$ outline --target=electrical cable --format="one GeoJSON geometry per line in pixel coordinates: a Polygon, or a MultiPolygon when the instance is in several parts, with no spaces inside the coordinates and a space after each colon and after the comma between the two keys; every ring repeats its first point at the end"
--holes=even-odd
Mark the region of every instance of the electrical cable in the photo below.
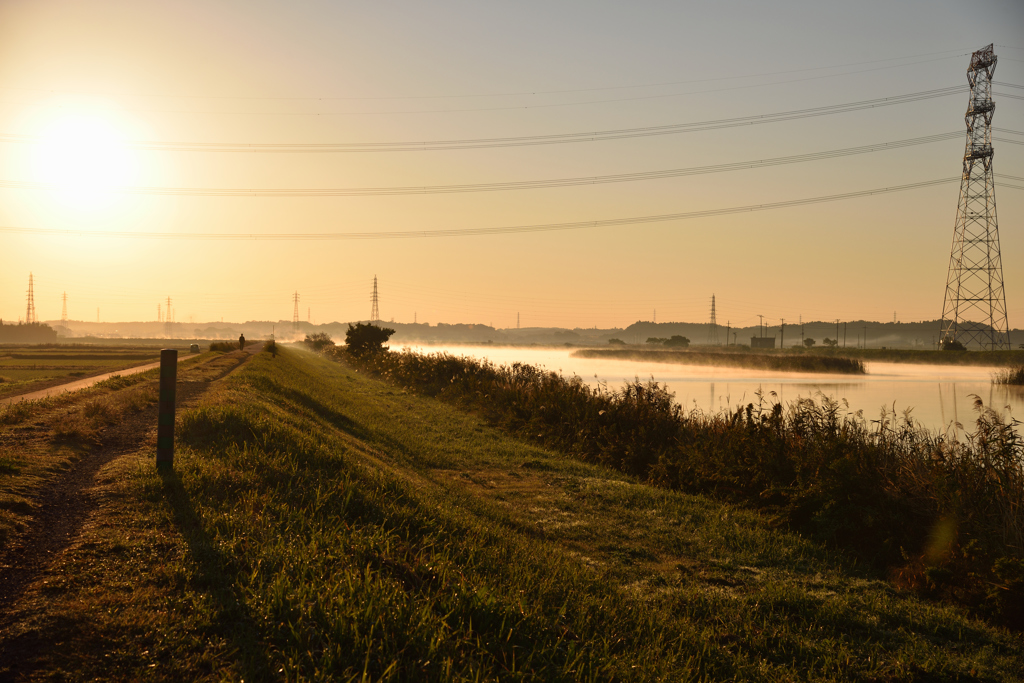
{"type": "Polygon", "coordinates": [[[775,202],[733,207],[664,214],[583,221],[479,228],[362,232],[313,233],[188,233],[54,229],[0,226],[0,232],[7,233],[61,236],[131,238],[171,240],[177,239],[204,240],[253,241],[259,240],[292,241],[411,239],[533,233],[576,230],[674,221],[753,212],[829,202],[929,187],[961,180],[960,176],[873,189],[775,202]]]}
{"type": "Polygon", "coordinates": [[[556,108],[624,102],[664,99],[761,87],[776,86],[814,80],[839,77],[914,65],[953,57],[944,57],[935,59],[903,64],[786,80],[672,93],[572,102],[452,109],[356,111],[300,112],[274,111],[199,111],[144,108],[122,108],[123,111],[201,115],[254,115],[277,116],[346,116],[477,112],[556,108]]]}
{"type": "MultiPolygon", "coordinates": [[[[473,184],[391,187],[337,188],[200,188],[176,187],[112,187],[111,191],[125,194],[161,196],[273,197],[395,196],[506,191],[605,184],[682,177],[761,168],[823,160],[901,148],[960,138],[963,132],[952,132],[883,143],[782,157],[704,166],[597,176],[473,184]]],[[[41,190],[58,189],[60,185],[23,181],[0,181],[1,188],[41,190]]]]}
{"type": "MultiPolygon", "coordinates": [[[[157,151],[217,152],[330,153],[426,151],[509,147],[543,145],[623,139],[686,133],[779,122],[898,105],[968,92],[968,86],[954,86],[889,97],[772,113],[678,124],[543,135],[456,139],[425,141],[406,141],[366,143],[222,143],[141,141],[124,143],[124,148],[157,151]]],[[[17,143],[35,143],[45,140],[40,136],[0,134],[0,142],[17,143]]]]}
{"type": "Polygon", "coordinates": [[[144,93],[123,93],[65,90],[0,85],[0,90],[11,90],[96,96],[180,99],[273,101],[359,101],[450,99],[461,99],[574,93],[646,88],[764,77],[842,68],[944,55],[934,60],[893,65],[889,68],[895,68],[970,55],[970,51],[949,55],[954,49],[915,55],[824,66],[752,74],[652,83],[584,88],[521,91],[496,93],[404,96],[367,96],[353,97],[317,96],[296,97],[284,96],[233,96],[171,95],[144,93]]]}

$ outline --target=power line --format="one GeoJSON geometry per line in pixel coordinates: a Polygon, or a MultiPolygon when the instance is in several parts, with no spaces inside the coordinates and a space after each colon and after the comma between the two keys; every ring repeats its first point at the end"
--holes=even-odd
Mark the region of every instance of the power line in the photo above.
{"type": "MultiPolygon", "coordinates": [[[[950,87],[917,92],[888,97],[772,113],[677,124],[559,134],[422,141],[405,141],[366,143],[224,143],[138,141],[123,143],[124,148],[155,151],[207,152],[314,153],[392,152],[493,148],[559,144],[635,138],[677,134],[772,123],[905,104],[968,92],[967,86],[958,85],[950,87]]],[[[0,141],[12,143],[31,143],[43,141],[41,136],[0,134],[0,141]]]]}
{"type": "Polygon", "coordinates": [[[7,90],[115,97],[129,97],[175,99],[238,100],[261,101],[363,101],[445,99],[460,99],[573,93],[645,88],[729,80],[738,80],[842,68],[944,55],[934,60],[893,65],[890,69],[964,56],[971,53],[958,50],[956,55],[949,55],[950,50],[922,54],[833,65],[720,77],[600,87],[520,91],[492,93],[401,96],[253,96],[222,96],[139,93],[126,93],[68,90],[0,85],[0,89],[7,90]]]}
{"type": "MultiPolygon", "coordinates": [[[[960,138],[964,133],[956,131],[945,133],[847,148],[765,159],[692,167],[596,176],[469,184],[338,188],[212,188],[124,186],[111,188],[112,191],[128,194],[165,196],[272,197],[388,196],[466,193],[521,190],[630,182],[710,174],[816,161],[901,148],[960,138]]],[[[55,184],[26,181],[0,181],[0,188],[45,190],[61,187],[55,184]]]]}
{"type": "Polygon", "coordinates": [[[404,110],[302,112],[230,111],[198,111],[143,108],[122,108],[123,111],[204,115],[256,115],[279,116],[345,116],[480,112],[556,108],[600,104],[673,98],[761,87],[776,86],[807,81],[846,76],[914,65],[953,57],[943,57],[905,64],[850,71],[840,73],[761,83],[663,94],[571,102],[504,106],[463,108],[404,110]]]}
{"type": "Polygon", "coordinates": [[[63,230],[6,226],[0,227],[0,232],[8,233],[126,238],[250,241],[265,240],[274,241],[409,239],[447,237],[459,237],[563,231],[663,222],[745,213],[830,202],[917,189],[958,181],[960,177],[954,177],[880,188],[769,203],[688,212],[584,221],[481,228],[332,233],[183,233],[91,230],[87,231],[63,230]]]}

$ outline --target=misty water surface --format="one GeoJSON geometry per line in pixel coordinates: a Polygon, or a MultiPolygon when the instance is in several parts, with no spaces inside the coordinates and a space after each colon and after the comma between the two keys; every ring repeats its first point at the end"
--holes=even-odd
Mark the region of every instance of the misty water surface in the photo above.
{"type": "Polygon", "coordinates": [[[413,350],[423,353],[441,352],[487,359],[499,364],[518,362],[541,366],[568,376],[575,374],[591,385],[606,381],[609,388],[617,388],[626,380],[651,378],[667,385],[680,403],[688,408],[716,411],[758,401],[756,394],[761,389],[767,400],[788,403],[798,398],[816,397],[819,393],[848,402],[850,412],[862,411],[866,420],[878,419],[883,408],[901,415],[906,408],[917,423],[934,430],[947,430],[958,421],[971,432],[976,415],[973,396],[977,396],[1004,416],[1021,418],[1024,413],[1024,389],[991,384],[991,376],[998,368],[969,366],[926,365],[873,362],[866,363],[868,375],[851,376],[821,373],[778,372],[729,367],[694,366],[635,361],[589,359],[570,356],[571,350],[554,348],[519,348],[480,346],[411,346],[413,350]]]}

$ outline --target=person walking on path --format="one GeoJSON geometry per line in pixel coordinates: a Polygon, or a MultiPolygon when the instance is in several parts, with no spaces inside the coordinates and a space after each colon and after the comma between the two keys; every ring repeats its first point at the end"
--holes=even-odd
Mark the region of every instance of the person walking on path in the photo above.
{"type": "Polygon", "coordinates": [[[240,334],[239,341],[239,348],[240,350],[244,350],[245,342],[244,333],[240,334]]]}

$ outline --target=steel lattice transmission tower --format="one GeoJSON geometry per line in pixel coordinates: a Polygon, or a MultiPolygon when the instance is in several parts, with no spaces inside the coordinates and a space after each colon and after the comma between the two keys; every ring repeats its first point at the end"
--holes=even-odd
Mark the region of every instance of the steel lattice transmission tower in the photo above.
{"type": "Polygon", "coordinates": [[[711,303],[710,324],[707,345],[720,345],[718,334],[718,328],[716,316],[716,304],[715,295],[713,294],[711,298],[711,303]]]}
{"type": "Polygon", "coordinates": [[[370,320],[371,324],[378,324],[380,319],[379,310],[379,304],[377,282],[377,277],[374,275],[371,303],[371,313],[370,320]]]}
{"type": "Polygon", "coordinates": [[[946,285],[940,334],[943,343],[958,342],[967,347],[973,346],[991,350],[1009,348],[1008,330],[995,197],[991,127],[995,105],[992,99],[992,79],[997,59],[991,45],[973,53],[967,73],[971,91],[966,118],[967,134],[960,194],[946,285]]]}
{"type": "Polygon", "coordinates": [[[35,305],[34,300],[34,286],[32,273],[30,273],[27,294],[26,324],[31,324],[37,322],[35,305]]]}
{"type": "Polygon", "coordinates": [[[67,296],[65,291],[62,295],[62,305],[61,324],[66,330],[68,324],[67,301],[67,296]]]}
{"type": "Polygon", "coordinates": [[[293,295],[293,330],[298,331],[300,325],[299,322],[299,304],[300,296],[297,290],[293,295]]]}

